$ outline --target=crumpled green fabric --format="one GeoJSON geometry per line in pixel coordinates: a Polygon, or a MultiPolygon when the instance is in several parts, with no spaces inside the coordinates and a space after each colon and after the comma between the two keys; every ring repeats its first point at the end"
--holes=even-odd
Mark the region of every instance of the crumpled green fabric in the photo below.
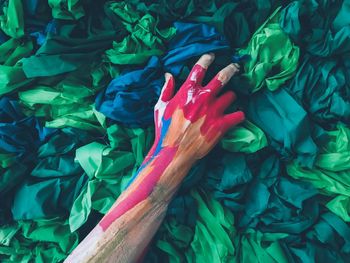
{"type": "Polygon", "coordinates": [[[11,92],[31,82],[31,79],[27,79],[23,71],[21,63],[17,63],[17,61],[31,54],[33,50],[33,45],[32,40],[23,38],[19,39],[12,38],[0,45],[0,96],[7,93],[11,92]]]}
{"type": "Polygon", "coordinates": [[[255,92],[266,86],[269,90],[274,91],[292,77],[297,68],[299,57],[299,48],[293,44],[287,35],[283,32],[278,23],[281,11],[279,7],[254,34],[246,47],[239,51],[240,54],[249,54],[250,58],[244,65],[244,72],[242,75],[243,81],[247,81],[250,88],[251,92],[255,92]]]}
{"type": "MultiPolygon", "coordinates": [[[[89,9],[93,10],[88,17],[82,17],[81,19],[68,22],[64,20],[54,20],[53,25],[53,29],[47,33],[46,40],[35,53],[36,54],[22,60],[24,72],[28,78],[55,76],[63,73],[67,73],[76,70],[85,65],[93,64],[94,60],[101,62],[101,56],[105,50],[109,49],[112,45],[113,40],[122,40],[126,35],[126,30],[114,13],[103,4],[93,1],[89,1],[89,9]]],[[[116,71],[106,63],[102,63],[104,67],[108,68],[110,73],[116,71]]],[[[68,1],[72,3],[77,1],[68,1]]],[[[64,7],[63,1],[56,2],[62,2],[64,7]]]]}
{"type": "MultiPolygon", "coordinates": [[[[163,42],[171,38],[175,31],[173,27],[166,29],[157,29],[157,19],[147,14],[143,16],[137,12],[127,12],[128,4],[111,2],[104,5],[104,9],[91,3],[91,8],[96,7],[91,24],[87,18],[83,17],[80,22],[76,21],[69,25],[58,23],[56,31],[49,34],[46,41],[39,49],[34,56],[22,59],[23,69],[26,77],[30,79],[36,77],[46,77],[38,79],[29,89],[19,92],[19,98],[25,108],[24,110],[26,114],[45,118],[47,127],[57,128],[72,127],[103,133],[106,127],[105,116],[95,110],[93,103],[94,95],[109,82],[112,77],[116,77],[119,73],[119,68],[111,63],[121,64],[142,63],[152,55],[160,55],[165,50],[163,42]],[[112,40],[116,40],[115,45],[119,45],[122,38],[126,44],[127,51],[132,49],[130,39],[137,50],[132,50],[132,52],[113,49],[107,50],[112,44],[112,40]],[[146,52],[142,56],[139,50],[140,46],[146,52]],[[99,22],[103,24],[103,30],[99,29],[99,22]],[[115,57],[110,62],[109,57],[115,57]],[[94,58],[98,62],[91,62],[94,58]],[[117,23],[111,25],[111,21],[117,23]],[[101,56],[105,50],[106,54],[101,56]]],[[[81,3],[75,2],[72,5],[81,3]]]]}
{"type": "Polygon", "coordinates": [[[127,128],[116,125],[111,125],[107,130],[109,144],[107,145],[97,142],[93,142],[77,149],[75,157],[78,162],[89,177],[89,181],[86,188],[81,192],[74,202],[70,213],[69,220],[71,231],[77,230],[88,220],[91,210],[95,210],[103,214],[105,214],[126,186],[130,178],[137,170],[142,163],[145,155],[153,142],[153,129],[127,128]]]}
{"type": "Polygon", "coordinates": [[[265,21],[278,7],[286,5],[290,0],[243,0],[235,1],[236,6],[231,15],[224,20],[224,34],[227,38],[233,47],[240,48],[244,47],[250,39],[254,33],[265,21]]]}
{"type": "Polygon", "coordinates": [[[14,66],[12,67],[8,66],[0,65],[0,95],[2,95],[13,91],[31,82],[31,80],[26,78],[24,73],[22,67],[18,66],[14,66]]]}
{"type": "Polygon", "coordinates": [[[244,263],[258,262],[261,263],[288,263],[288,261],[279,240],[288,236],[287,234],[281,233],[264,233],[251,229],[249,229],[237,237],[237,240],[234,241],[238,244],[240,244],[238,252],[236,255],[235,262],[244,263]]]}
{"type": "Polygon", "coordinates": [[[159,56],[163,54],[165,50],[165,41],[169,41],[176,31],[174,27],[170,27],[165,29],[158,29],[158,19],[148,14],[143,15],[135,10],[133,10],[133,7],[123,2],[112,2],[107,5],[121,20],[126,29],[131,34],[126,37],[120,42],[113,42],[113,48],[106,51],[106,56],[108,60],[114,64],[122,65],[129,64],[141,64],[147,61],[152,56],[159,56]]]}
{"type": "MultiPolygon", "coordinates": [[[[194,166],[169,207],[165,221],[151,245],[150,262],[270,262],[347,262],[349,257],[349,225],[349,202],[346,173],[348,168],[348,128],[336,122],[347,124],[347,101],[348,1],[296,1],[281,12],[280,24],[289,37],[301,46],[301,68],[294,79],[290,68],[282,72],[285,66],[295,67],[297,59],[293,53],[290,61],[280,57],[277,65],[270,55],[278,55],[275,42],[269,43],[276,35],[289,44],[288,39],[276,25],[277,19],[265,26],[270,30],[257,32],[252,39],[265,40],[255,47],[250,40],[248,55],[258,48],[256,57],[247,63],[254,71],[259,63],[263,78],[258,78],[250,85],[240,77],[240,85],[229,84],[228,89],[238,89],[239,104],[247,113],[248,121],[230,131],[211,154],[194,166]],[[296,167],[303,170],[322,170],[317,178],[310,183],[288,177],[285,172],[285,163],[296,159],[308,168],[296,167]],[[327,138],[314,136],[315,121],[330,130],[327,138]],[[312,186],[322,177],[331,182],[317,192],[312,186]],[[319,56],[327,57],[327,61],[306,61],[304,52],[319,56]],[[298,81],[303,96],[289,84],[283,84],[290,78],[298,81]],[[304,72],[307,67],[312,71],[326,73],[320,78],[304,72]],[[333,161],[339,153],[343,155],[343,161],[333,161]],[[240,93],[250,93],[256,91],[251,98],[240,93]],[[318,155],[313,139],[321,151],[318,155]],[[310,89],[316,78],[320,81],[310,89]],[[333,95],[323,99],[328,91],[333,95]],[[341,55],[341,59],[328,56],[341,55]],[[309,83],[300,81],[308,77],[309,83]],[[265,37],[272,32],[271,39],[265,37]],[[338,191],[331,188],[333,183],[338,191]]],[[[140,165],[153,140],[153,129],[130,129],[108,122],[103,115],[96,111],[93,104],[97,93],[122,71],[129,71],[146,62],[149,56],[167,51],[167,42],[173,33],[171,23],[177,20],[211,24],[226,36],[233,47],[243,50],[250,37],[276,7],[290,1],[263,1],[259,0],[229,1],[198,1],[194,0],[174,1],[128,1],[135,9],[124,3],[83,0],[18,1],[10,0],[0,4],[7,9],[0,16],[0,95],[7,93],[14,98],[18,98],[27,115],[34,115],[46,122],[46,126],[60,128],[59,134],[52,134],[41,145],[39,152],[15,147],[15,154],[0,150],[0,191],[2,200],[11,196],[13,187],[20,189],[14,202],[27,202],[28,196],[46,196],[27,206],[15,206],[18,215],[34,218],[52,216],[47,220],[37,220],[12,222],[8,201],[0,203],[0,223],[6,222],[0,229],[0,262],[58,262],[63,260],[70,251],[89,231],[108,210],[125,187],[130,177],[140,165]],[[51,24],[52,30],[35,29],[42,21],[37,19],[32,4],[43,11],[50,4],[54,19],[51,24]],[[33,32],[41,32],[45,41],[35,43],[33,32]],[[63,138],[69,130],[76,134],[69,140],[63,138]],[[36,186],[44,191],[44,195],[37,195],[36,186]],[[26,158],[18,163],[18,154],[26,158]],[[61,219],[51,219],[59,215],[61,219]]],[[[207,75],[208,79],[232,59],[228,56],[219,63],[220,54],[207,75]]],[[[188,61],[178,81],[186,77],[194,61],[188,61]]],[[[44,25],[53,18],[46,12],[44,25]]],[[[25,142],[27,137],[19,136],[25,142]]]]}
{"type": "Polygon", "coordinates": [[[265,136],[264,132],[252,123],[247,120],[241,124],[227,132],[220,142],[222,148],[229,151],[233,152],[237,152],[252,153],[257,151],[267,146],[268,145],[266,136],[265,136]]]}
{"type": "Polygon", "coordinates": [[[31,80],[26,78],[21,65],[16,62],[21,59],[30,55],[33,50],[33,45],[32,40],[26,37],[24,33],[24,21],[22,0],[10,0],[0,4],[0,8],[2,9],[2,13],[0,16],[0,29],[11,38],[0,45],[0,96],[10,92],[31,82],[31,80]]]}
{"type": "Polygon", "coordinates": [[[57,128],[72,127],[102,133],[106,130],[105,116],[95,110],[91,97],[105,84],[105,72],[103,68],[98,68],[99,64],[92,67],[81,67],[77,72],[68,73],[64,79],[58,78],[51,78],[40,80],[30,89],[18,93],[19,99],[24,107],[24,112],[28,115],[34,115],[38,117],[44,117],[47,121],[46,126],[52,128],[57,128]]]}
{"type": "Polygon", "coordinates": [[[292,38],[295,43],[306,51],[315,56],[326,57],[337,55],[347,55],[350,50],[350,29],[349,22],[350,22],[348,14],[350,10],[350,2],[347,0],[343,1],[304,0],[300,1],[293,1],[282,11],[280,23],[282,29],[292,38]]]}
{"type": "Polygon", "coordinates": [[[135,161],[133,153],[128,151],[113,151],[113,149],[106,145],[97,142],[93,142],[89,144],[79,148],[76,152],[76,158],[79,163],[84,169],[89,177],[90,178],[114,178],[116,174],[121,173],[126,170],[135,163],[135,161]]]}
{"type": "Polygon", "coordinates": [[[0,156],[1,160],[0,167],[0,194],[1,198],[8,193],[11,192],[16,185],[18,185],[25,176],[28,171],[28,166],[24,164],[17,162],[16,161],[16,156],[13,154],[5,153],[1,153],[0,156]]]}
{"type": "Polygon", "coordinates": [[[51,262],[53,263],[60,262],[65,259],[68,253],[74,249],[74,247],[78,245],[78,234],[70,232],[67,220],[57,218],[56,219],[29,221],[19,221],[10,225],[2,225],[0,228],[0,258],[1,262],[35,262],[40,263],[51,262]]]}
{"type": "Polygon", "coordinates": [[[337,57],[325,59],[320,59],[309,56],[304,56],[303,60],[295,76],[289,84],[285,86],[286,90],[297,99],[300,104],[307,110],[312,119],[320,125],[328,129],[334,128],[338,122],[342,122],[345,124],[350,125],[350,87],[349,83],[350,79],[350,59],[337,57]]]}
{"type": "Polygon", "coordinates": [[[52,16],[57,19],[73,20],[77,20],[85,15],[85,11],[83,7],[84,2],[88,2],[85,0],[49,0],[48,3],[49,5],[52,9],[52,16]]]}
{"type": "Polygon", "coordinates": [[[301,236],[290,236],[281,241],[282,246],[285,250],[288,261],[293,263],[302,262],[310,263],[315,262],[325,263],[332,262],[339,262],[344,263],[348,262],[350,251],[350,226],[347,224],[334,214],[329,212],[323,212],[315,224],[301,236]]]}
{"type": "MultiPolygon", "coordinates": [[[[229,236],[233,246],[234,256],[229,262],[311,262],[315,259],[319,262],[326,262],[330,259],[337,259],[337,262],[344,262],[349,252],[349,239],[347,234],[350,229],[341,219],[325,210],[320,202],[316,197],[317,191],[309,184],[304,184],[286,177],[283,165],[271,150],[265,149],[263,151],[246,156],[239,153],[231,154],[232,158],[217,168],[216,179],[213,183],[215,167],[212,160],[215,155],[219,163],[222,155],[226,158],[228,154],[220,155],[215,151],[208,156],[211,163],[204,159],[203,163],[210,165],[198,171],[202,174],[197,182],[186,179],[187,187],[182,186],[176,199],[189,194],[196,199],[195,204],[188,202],[172,202],[169,207],[170,211],[155,238],[157,249],[153,247],[145,262],[198,262],[196,256],[201,254],[202,249],[205,248],[213,253],[207,253],[215,260],[209,262],[225,262],[225,254],[220,258],[215,258],[217,250],[209,244],[217,244],[223,242],[220,233],[207,245],[206,239],[212,240],[210,235],[216,228],[211,226],[217,224],[217,220],[204,229],[203,233],[193,226],[192,219],[181,221],[186,215],[176,217],[173,212],[176,204],[178,209],[177,214],[181,215],[186,211],[193,213],[198,210],[195,223],[197,226],[201,208],[206,219],[211,215],[203,212],[211,211],[215,215],[213,206],[218,210],[232,208],[233,203],[227,202],[236,193],[242,191],[242,195],[236,195],[236,200],[241,200],[232,211],[235,216],[233,232],[226,232],[229,236]],[[206,193],[213,193],[213,197],[221,203],[213,202],[218,205],[212,206],[212,199],[205,199],[206,193]],[[192,246],[192,242],[198,241],[196,235],[201,235],[206,234],[200,241],[201,246],[192,246]],[[194,196],[191,188],[200,185],[201,189],[194,196]],[[262,194],[263,185],[273,191],[268,194],[262,194]],[[248,218],[250,222],[247,228],[242,228],[248,218]],[[242,162],[247,162],[246,168],[239,166],[242,162]],[[205,203],[198,202],[198,193],[205,203]],[[248,169],[252,171],[248,173],[241,172],[248,169]],[[228,175],[221,178],[222,173],[228,175]],[[227,165],[232,163],[231,168],[227,165]],[[245,176],[247,180],[242,180],[245,176]],[[226,169],[223,173],[222,169],[226,169]]],[[[199,170],[195,166],[192,170],[199,170]]],[[[189,176],[194,176],[192,171],[189,176]]]]}
{"type": "Polygon", "coordinates": [[[69,217],[69,221],[70,231],[73,232],[79,229],[88,219],[92,211],[92,210],[97,211],[103,214],[107,213],[117,198],[121,193],[119,180],[109,180],[93,179],[88,181],[87,185],[84,189],[75,200],[72,206],[69,217]]]}
{"type": "Polygon", "coordinates": [[[167,253],[169,262],[232,262],[235,252],[235,248],[232,241],[236,233],[234,226],[234,219],[233,214],[222,206],[219,202],[212,198],[201,189],[193,189],[190,194],[194,199],[198,208],[198,216],[193,230],[185,225],[176,223],[172,218],[167,219],[163,226],[169,230],[163,233],[163,237],[160,233],[156,245],[160,251],[167,253]],[[171,237],[176,238],[171,242],[171,237]]]}
{"type": "Polygon", "coordinates": [[[303,166],[312,167],[318,150],[313,138],[317,129],[311,123],[306,111],[298,103],[285,89],[281,88],[273,92],[266,90],[261,90],[250,96],[249,104],[246,112],[247,118],[264,131],[269,140],[269,144],[278,151],[283,160],[288,160],[297,159],[303,166]]]}
{"type": "Polygon", "coordinates": [[[334,198],[328,202],[326,206],[345,221],[350,223],[350,208],[349,204],[350,196],[350,191],[349,187],[350,183],[350,129],[344,126],[339,124],[336,130],[326,132],[326,138],[323,137],[322,141],[317,141],[320,147],[320,151],[316,159],[315,166],[312,168],[302,168],[294,161],[287,165],[287,173],[294,178],[312,183],[319,190],[321,194],[334,198]]]}
{"type": "Polygon", "coordinates": [[[3,32],[7,35],[13,38],[18,38],[24,36],[24,25],[23,8],[22,1],[20,0],[8,0],[10,1],[3,1],[5,2],[0,4],[0,8],[2,8],[2,13],[0,16],[0,27],[3,32]]]}
{"type": "Polygon", "coordinates": [[[188,262],[201,262],[205,261],[214,262],[231,262],[235,253],[235,249],[231,241],[231,239],[235,233],[234,223],[234,218],[232,213],[222,207],[219,202],[212,199],[203,192],[201,192],[202,195],[194,191],[191,193],[197,202],[198,208],[198,217],[195,229],[195,235],[191,244],[192,251],[196,251],[187,257],[188,262]]]}
{"type": "Polygon", "coordinates": [[[198,0],[200,1],[188,0],[180,1],[172,0],[168,1],[164,0],[149,1],[131,0],[130,2],[139,10],[146,12],[151,12],[157,14],[163,20],[168,23],[182,18],[186,18],[192,15],[196,12],[200,13],[204,13],[214,12],[216,8],[220,7],[220,5],[216,5],[216,1],[212,1],[198,0]]]}
{"type": "Polygon", "coordinates": [[[74,162],[75,153],[75,149],[94,138],[86,132],[70,128],[60,130],[38,149],[38,158],[37,163],[33,170],[17,186],[14,196],[11,210],[14,220],[22,220],[46,218],[68,215],[74,201],[80,193],[86,186],[88,178],[80,166],[74,162]]]}
{"type": "MultiPolygon", "coordinates": [[[[40,145],[46,141],[54,131],[43,127],[39,120],[33,117],[27,117],[21,112],[20,107],[17,101],[3,96],[0,100],[0,154],[5,158],[1,161],[0,172],[0,182],[1,180],[0,191],[1,200],[0,207],[0,221],[2,225],[12,219],[11,212],[11,207],[16,190],[18,186],[26,177],[35,165],[37,158],[36,152],[40,145]]],[[[26,199],[27,204],[28,199],[26,199]]]]}
{"type": "Polygon", "coordinates": [[[213,193],[213,196],[238,216],[236,227],[240,229],[255,228],[253,229],[271,233],[275,232],[295,234],[300,233],[313,224],[319,214],[316,197],[317,193],[316,189],[310,184],[296,181],[285,177],[283,164],[269,147],[258,152],[247,156],[240,153],[226,153],[214,152],[210,154],[210,163],[204,162],[205,168],[204,167],[205,174],[201,180],[201,183],[206,191],[213,193]]]}
{"type": "Polygon", "coordinates": [[[165,0],[148,1],[130,0],[131,4],[135,6],[139,10],[153,14],[157,14],[161,20],[162,24],[167,25],[177,20],[182,20],[191,22],[204,23],[215,27],[218,31],[224,35],[230,43],[232,47],[241,47],[246,44],[251,36],[277,7],[287,3],[290,1],[260,0],[211,1],[185,0],[181,1],[173,0],[169,1],[165,0]]]}
{"type": "Polygon", "coordinates": [[[31,40],[27,40],[23,38],[19,39],[11,38],[0,46],[0,62],[2,65],[9,66],[14,66],[18,60],[31,54],[31,53],[33,49],[33,43],[31,40]]]}

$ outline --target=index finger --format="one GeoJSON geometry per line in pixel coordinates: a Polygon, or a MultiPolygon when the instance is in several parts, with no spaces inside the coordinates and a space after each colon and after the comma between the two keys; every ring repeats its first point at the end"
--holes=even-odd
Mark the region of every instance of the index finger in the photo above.
{"type": "Polygon", "coordinates": [[[233,76],[237,73],[238,73],[240,68],[239,64],[235,63],[231,63],[223,69],[207,84],[206,89],[208,89],[213,93],[211,94],[215,95],[220,91],[223,86],[227,84],[232,77],[233,76]]]}
{"type": "Polygon", "coordinates": [[[197,84],[201,84],[205,76],[205,74],[208,68],[213,61],[214,61],[215,57],[214,53],[208,53],[210,54],[205,54],[201,56],[199,60],[197,62],[192,69],[186,81],[196,82],[197,84]]]}

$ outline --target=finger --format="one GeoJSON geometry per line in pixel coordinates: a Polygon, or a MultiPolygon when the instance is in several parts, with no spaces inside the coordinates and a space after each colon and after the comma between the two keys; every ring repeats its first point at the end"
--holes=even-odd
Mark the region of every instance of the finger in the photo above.
{"type": "Polygon", "coordinates": [[[221,124],[225,131],[232,127],[244,121],[245,117],[245,115],[242,111],[239,111],[225,115],[221,121],[221,124]]]}
{"type": "Polygon", "coordinates": [[[218,98],[214,103],[214,105],[212,109],[218,113],[218,114],[222,114],[232,103],[235,100],[236,96],[234,92],[232,91],[228,91],[218,98]]]}
{"type": "Polygon", "coordinates": [[[205,88],[210,90],[212,93],[212,95],[216,95],[221,89],[225,84],[227,84],[232,77],[233,76],[237,73],[239,72],[239,68],[240,68],[239,64],[235,63],[231,63],[219,72],[208,84],[205,88]]]}
{"type": "Polygon", "coordinates": [[[175,81],[173,75],[169,73],[165,73],[165,82],[162,89],[161,93],[160,98],[163,102],[167,102],[168,101],[173,97],[175,88],[175,81]]]}
{"type": "Polygon", "coordinates": [[[214,53],[208,53],[210,54],[205,54],[200,57],[200,58],[194,66],[191,71],[187,79],[187,81],[191,81],[201,84],[205,76],[205,74],[208,68],[213,61],[214,61],[215,57],[214,53]]]}

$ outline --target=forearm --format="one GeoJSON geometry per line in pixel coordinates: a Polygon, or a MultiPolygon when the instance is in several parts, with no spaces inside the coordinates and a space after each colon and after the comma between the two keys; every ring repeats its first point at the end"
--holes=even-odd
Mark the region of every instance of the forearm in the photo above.
{"type": "Polygon", "coordinates": [[[160,151],[156,156],[152,156],[140,169],[132,182],[117,200],[110,210],[103,218],[90,234],[83,240],[71,255],[67,258],[66,262],[136,262],[151,240],[165,216],[168,205],[181,182],[186,175],[192,164],[177,149],[168,147],[160,151]]]}
{"type": "Polygon", "coordinates": [[[118,199],[110,210],[93,230],[79,245],[67,259],[66,262],[124,262],[134,262],[138,260],[149,243],[164,218],[169,203],[184,178],[195,161],[206,155],[216,144],[222,135],[231,127],[244,120],[244,114],[240,112],[224,114],[225,109],[231,104],[235,97],[234,92],[227,92],[219,97],[215,97],[221,89],[238,70],[237,66],[231,64],[219,72],[205,87],[200,86],[207,68],[214,59],[214,55],[203,55],[192,69],[189,76],[176,95],[174,95],[175,87],[174,79],[170,74],[166,74],[166,80],[159,99],[155,107],[155,143],[138,172],[127,188],[118,199]]]}

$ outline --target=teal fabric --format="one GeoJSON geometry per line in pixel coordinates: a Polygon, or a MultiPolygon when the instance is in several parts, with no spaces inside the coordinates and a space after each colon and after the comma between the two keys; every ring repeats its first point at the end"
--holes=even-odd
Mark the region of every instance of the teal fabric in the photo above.
{"type": "Polygon", "coordinates": [[[348,80],[350,79],[350,61],[347,57],[341,58],[332,58],[325,60],[316,59],[310,56],[305,56],[299,68],[295,77],[286,88],[298,101],[305,109],[313,120],[327,129],[335,128],[338,122],[341,122],[347,125],[350,125],[350,88],[348,80]]]}
{"type": "Polygon", "coordinates": [[[241,63],[241,75],[234,77],[222,91],[234,90],[238,100],[231,105],[229,111],[241,109],[246,113],[247,120],[227,133],[211,153],[194,165],[170,204],[164,221],[147,251],[144,262],[279,262],[349,262],[350,251],[349,147],[350,143],[349,44],[349,1],[309,1],[239,0],[202,1],[186,0],[162,1],[135,0],[125,1],[59,0],[10,0],[0,2],[0,262],[62,262],[103,216],[125,188],[130,178],[141,164],[154,139],[152,110],[164,80],[162,76],[167,70],[175,75],[177,87],[186,78],[192,66],[203,52],[216,52],[216,59],[203,82],[209,81],[222,67],[233,61],[241,63]],[[96,102],[109,93],[103,111],[96,102]],[[122,91],[108,93],[108,86],[121,87],[122,91]],[[106,113],[117,111],[122,117],[117,119],[106,113]],[[140,80],[140,72],[148,78],[140,80]]]}
{"type": "Polygon", "coordinates": [[[305,0],[301,1],[293,1],[284,9],[281,15],[280,24],[282,29],[300,46],[304,48],[306,52],[318,57],[331,57],[331,56],[347,54],[350,49],[350,44],[349,40],[350,36],[349,18],[346,14],[350,9],[350,3],[348,0],[342,1],[324,1],[318,0],[310,1],[305,0]]]}

